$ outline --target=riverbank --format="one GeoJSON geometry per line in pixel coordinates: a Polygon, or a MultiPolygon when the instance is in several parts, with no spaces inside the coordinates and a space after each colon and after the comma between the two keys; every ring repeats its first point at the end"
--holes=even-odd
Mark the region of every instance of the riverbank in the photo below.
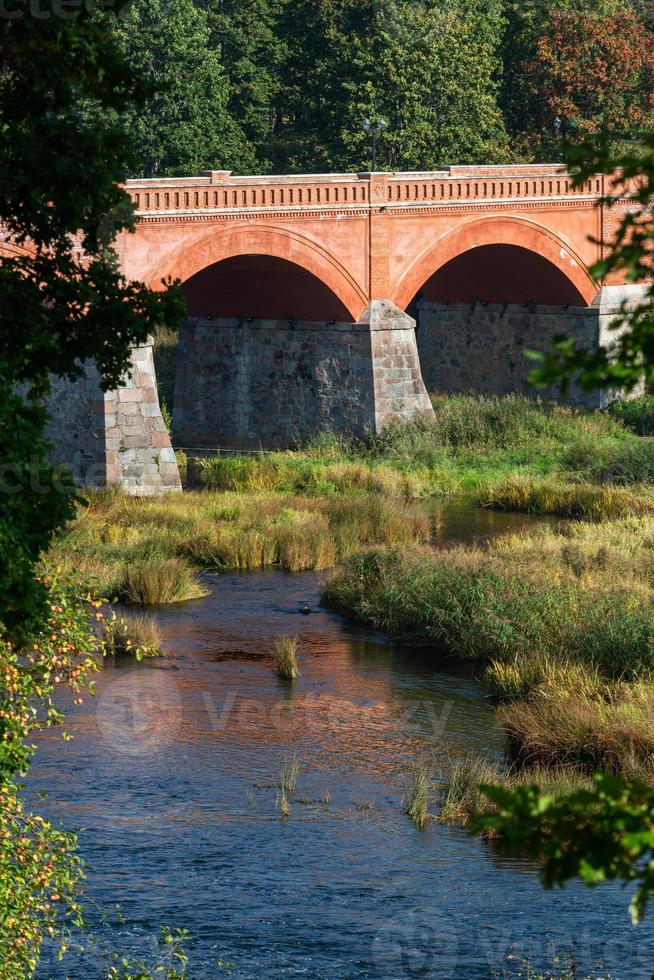
{"type": "MultiPolygon", "coordinates": [[[[654,782],[653,670],[654,660],[654,519],[630,519],[600,523],[576,522],[498,538],[481,547],[454,546],[441,553],[420,548],[379,549],[354,557],[326,583],[322,597],[328,605],[402,640],[430,647],[435,658],[456,657],[474,660],[496,705],[496,716],[507,737],[509,780],[542,781],[544,771],[550,784],[576,783],[601,770],[654,782]]],[[[500,772],[470,758],[458,765],[444,801],[443,814],[464,819],[480,804],[480,794],[472,790],[481,780],[501,777],[500,772]]]]}
{"type": "MultiPolygon", "coordinates": [[[[45,561],[83,592],[138,605],[176,603],[206,594],[200,572],[278,568],[288,571],[325,570],[344,564],[325,586],[324,601],[347,614],[402,639],[429,646],[435,656],[474,659],[497,706],[497,718],[508,739],[509,780],[537,777],[558,785],[585,779],[598,769],[654,781],[654,728],[651,723],[654,634],[654,444],[604,412],[583,413],[514,396],[487,399],[458,396],[434,399],[435,419],[388,427],[382,435],[351,443],[328,435],[297,451],[207,459],[200,464],[204,489],[158,499],[133,499],[113,490],[91,494],[67,534],[55,542],[45,561]],[[477,505],[496,510],[561,515],[578,519],[560,527],[540,527],[476,545],[449,544],[446,550],[435,550],[440,514],[415,498],[454,495],[463,490],[477,505]]],[[[442,813],[460,818],[479,805],[477,760],[463,760],[456,768],[442,813]]]]}
{"type": "MultiPolygon", "coordinates": [[[[358,440],[347,440],[327,434],[296,450],[251,456],[233,454],[199,461],[199,478],[207,488],[245,493],[268,491],[324,496],[365,492],[380,492],[397,496],[412,497],[470,493],[477,495],[481,503],[493,501],[493,488],[508,480],[536,481],[547,476],[566,486],[581,484],[628,484],[654,478],[654,443],[636,434],[606,412],[584,412],[512,395],[504,397],[433,396],[435,418],[389,425],[382,434],[358,440]]],[[[508,503],[497,499],[498,507],[508,503]]]]}

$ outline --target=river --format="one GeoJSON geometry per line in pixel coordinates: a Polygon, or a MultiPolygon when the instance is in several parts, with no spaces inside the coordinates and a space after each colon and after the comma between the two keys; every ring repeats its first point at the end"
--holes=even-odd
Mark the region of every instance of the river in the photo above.
{"type": "MultiPolygon", "coordinates": [[[[503,745],[488,699],[469,671],[431,652],[402,647],[319,606],[319,575],[273,572],[209,575],[210,597],[157,612],[168,653],[158,662],[104,664],[97,680],[97,695],[70,711],[68,728],[76,737],[65,743],[56,732],[41,733],[28,789],[39,812],[81,829],[80,850],[88,864],[87,907],[98,945],[84,955],[68,954],[60,965],[46,949],[39,977],[91,980],[105,976],[108,950],[150,956],[160,923],[189,928],[190,977],[211,978],[229,975],[217,961],[229,961],[232,978],[300,978],[315,980],[518,977],[525,957],[542,966],[575,944],[580,965],[594,977],[635,980],[652,976],[654,928],[628,924],[628,894],[610,885],[592,891],[576,884],[560,892],[543,892],[532,864],[499,860],[491,847],[458,828],[434,822],[420,832],[402,812],[402,794],[412,761],[427,755],[441,781],[451,759],[475,750],[500,759],[503,745]],[[301,677],[291,690],[272,674],[273,639],[280,634],[298,635],[301,677]],[[276,786],[284,763],[294,752],[300,770],[288,818],[275,806],[276,786]],[[124,920],[101,919],[119,902],[124,920]],[[39,789],[51,793],[47,800],[36,800],[39,789]],[[600,960],[607,969],[590,972],[600,960]]],[[[523,526],[526,518],[454,507],[444,510],[438,543],[486,536],[523,526]]]]}

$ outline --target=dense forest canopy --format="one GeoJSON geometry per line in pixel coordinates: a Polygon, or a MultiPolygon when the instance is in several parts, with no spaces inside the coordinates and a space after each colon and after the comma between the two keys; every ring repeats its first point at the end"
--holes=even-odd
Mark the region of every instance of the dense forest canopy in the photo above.
{"type": "Polygon", "coordinates": [[[155,89],[146,105],[126,114],[127,127],[140,165],[134,176],[170,175],[225,168],[237,173],[355,171],[371,167],[371,145],[361,120],[382,118],[386,124],[378,139],[377,169],[431,169],[454,163],[528,162],[561,159],[566,132],[614,134],[616,142],[627,142],[654,121],[654,23],[645,0],[561,0],[555,7],[545,0],[183,0],[134,0],[118,20],[117,35],[134,68],[147,76],[155,89]]]}

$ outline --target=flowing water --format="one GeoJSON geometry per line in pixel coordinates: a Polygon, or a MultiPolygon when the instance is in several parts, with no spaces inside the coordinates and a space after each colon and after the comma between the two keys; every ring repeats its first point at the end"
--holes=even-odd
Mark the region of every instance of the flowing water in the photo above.
{"type": "MultiPolygon", "coordinates": [[[[188,928],[191,978],[226,977],[228,960],[232,978],[306,978],[312,980],[518,977],[525,956],[542,965],[575,946],[585,968],[601,961],[607,967],[590,975],[635,980],[652,976],[654,929],[628,925],[626,893],[609,885],[591,892],[579,884],[555,893],[542,892],[533,865],[499,860],[491,847],[456,828],[433,822],[420,832],[402,812],[402,797],[409,768],[419,756],[429,757],[437,778],[444,779],[449,760],[475,750],[501,758],[502,740],[482,688],[467,671],[429,651],[404,648],[319,606],[319,577],[275,572],[207,576],[211,596],[157,613],[169,654],[157,662],[104,664],[97,680],[97,695],[69,713],[70,743],[53,733],[41,734],[29,791],[49,790],[51,798],[35,804],[43,813],[81,830],[81,852],[89,866],[87,895],[97,946],[82,956],[71,954],[59,965],[47,950],[39,976],[88,980],[105,976],[108,950],[151,956],[160,923],[188,928]],[[301,677],[291,690],[272,671],[273,639],[280,634],[298,635],[301,677]],[[275,806],[281,770],[295,753],[299,772],[288,818],[275,806]],[[100,917],[119,902],[123,919],[100,917]]],[[[485,536],[524,526],[525,518],[452,507],[444,513],[439,543],[485,536]]]]}

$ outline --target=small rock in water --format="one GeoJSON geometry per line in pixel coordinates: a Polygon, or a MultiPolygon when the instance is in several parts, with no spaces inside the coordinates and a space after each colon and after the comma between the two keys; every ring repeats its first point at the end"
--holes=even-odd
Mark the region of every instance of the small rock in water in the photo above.
{"type": "Polygon", "coordinates": [[[301,614],[305,615],[309,615],[311,612],[311,608],[306,605],[302,605],[299,610],[301,614]]]}

